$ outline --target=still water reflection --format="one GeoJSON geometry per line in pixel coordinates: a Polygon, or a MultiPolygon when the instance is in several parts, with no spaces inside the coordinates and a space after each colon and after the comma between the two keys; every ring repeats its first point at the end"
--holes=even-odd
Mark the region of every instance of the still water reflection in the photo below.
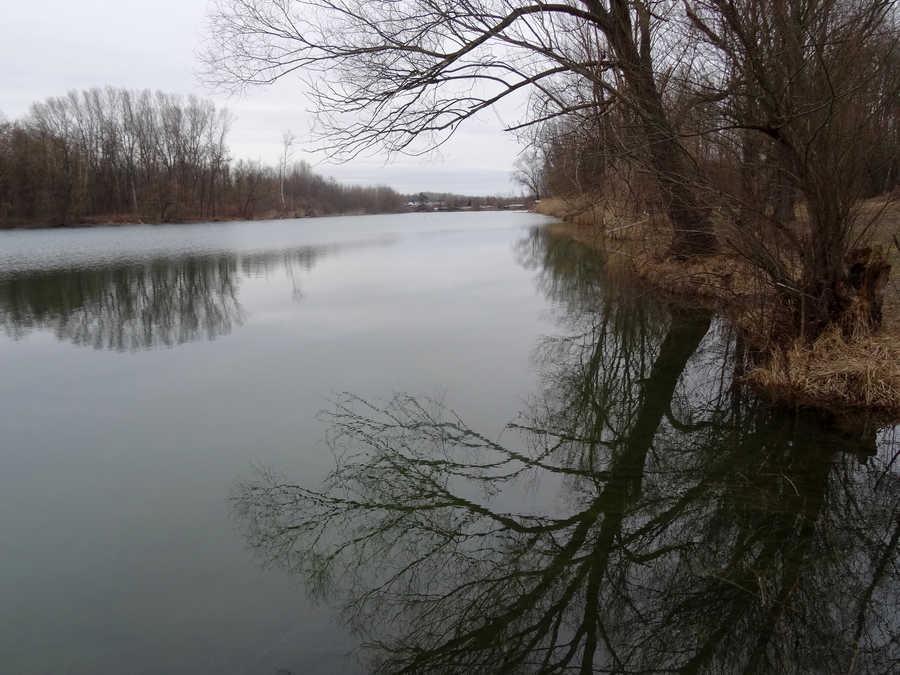
{"type": "Polygon", "coordinates": [[[741,385],[747,351],[722,320],[701,311],[671,306],[623,284],[599,257],[569,240],[527,228],[545,221],[531,214],[468,213],[0,234],[0,673],[169,673],[542,672],[891,672],[898,667],[898,445],[893,434],[770,410],[741,385]]]}
{"type": "MultiPolygon", "coordinates": [[[[62,269],[20,271],[0,280],[0,324],[8,336],[19,339],[33,330],[51,330],[58,339],[99,349],[130,350],[169,347],[197,340],[211,340],[228,333],[243,321],[243,310],[238,297],[242,278],[264,275],[273,270],[284,271],[294,280],[294,272],[309,272],[321,257],[338,252],[341,246],[305,246],[294,249],[245,253],[229,252],[190,256],[153,258],[145,261],[108,264],[62,269]]],[[[300,282],[294,282],[293,297],[301,298],[300,282]]]]}
{"type": "Polygon", "coordinates": [[[842,673],[889,673],[900,667],[898,576],[900,528],[900,479],[894,433],[837,426],[806,414],[772,410],[740,384],[749,355],[728,326],[705,311],[668,305],[619,283],[599,258],[573,242],[536,230],[516,245],[521,264],[536,271],[539,290],[555,303],[554,331],[540,339],[534,354],[541,379],[537,392],[499,437],[468,422],[449,401],[402,393],[378,402],[352,394],[340,395],[326,416],[338,460],[322,484],[294,478],[289,463],[243,481],[233,494],[232,505],[258,558],[303,577],[309,594],[340,610],[343,621],[364,643],[364,664],[379,672],[842,673]]]}
{"type": "Polygon", "coordinates": [[[549,327],[548,301],[532,284],[533,273],[517,264],[513,244],[543,217],[522,213],[470,213],[312,219],[289,221],[0,232],[0,673],[28,674],[322,674],[360,672],[352,653],[359,641],[338,623],[332,610],[306,601],[297,577],[257,566],[227,508],[229,489],[254,466],[285,466],[315,485],[328,471],[333,459],[320,441],[328,425],[316,416],[336,391],[350,390],[371,396],[388,391],[416,391],[464,402],[460,409],[480,426],[503,425],[535,383],[529,360],[535,338],[549,327]]]}

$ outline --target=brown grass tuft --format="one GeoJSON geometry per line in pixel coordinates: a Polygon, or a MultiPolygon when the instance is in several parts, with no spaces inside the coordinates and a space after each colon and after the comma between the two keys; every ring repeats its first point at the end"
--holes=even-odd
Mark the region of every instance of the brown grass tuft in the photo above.
{"type": "Polygon", "coordinates": [[[882,335],[868,336],[846,341],[839,328],[834,327],[824,333],[810,346],[796,341],[786,353],[774,354],[767,365],[754,369],[746,378],[780,402],[796,405],[851,411],[863,409],[882,412],[896,419],[900,414],[900,345],[894,337],[882,335]]]}

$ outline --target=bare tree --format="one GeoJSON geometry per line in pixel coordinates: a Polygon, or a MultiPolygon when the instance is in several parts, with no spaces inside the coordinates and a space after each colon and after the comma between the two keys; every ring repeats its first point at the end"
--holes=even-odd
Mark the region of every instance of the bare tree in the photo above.
{"type": "Polygon", "coordinates": [[[584,0],[580,2],[514,2],[503,0],[426,0],[403,2],[362,2],[351,0],[220,0],[212,17],[212,36],[207,58],[210,81],[231,86],[266,84],[295,72],[304,78],[325,132],[321,147],[347,159],[378,146],[390,152],[420,152],[444,143],[461,123],[502,100],[524,91],[537,92],[549,103],[545,114],[512,126],[518,128],[594,106],[596,100],[568,102],[555,94],[554,82],[561,77],[574,77],[633,109],[651,154],[650,166],[661,188],[674,232],[673,253],[679,256],[707,253],[716,249],[716,238],[709,215],[697,197],[697,173],[665,108],[654,44],[658,31],[678,5],[630,0],[584,0]],[[586,43],[584,35],[597,37],[586,43]]]}
{"type": "Polygon", "coordinates": [[[544,191],[545,178],[544,173],[545,163],[543,155],[536,149],[533,148],[522,153],[515,162],[515,170],[513,174],[513,180],[527,190],[536,199],[540,199],[544,191]]]}
{"type": "Polygon", "coordinates": [[[279,163],[279,182],[281,207],[283,211],[286,207],[285,192],[284,188],[285,184],[285,178],[288,166],[293,156],[293,146],[296,139],[295,135],[290,130],[286,130],[282,135],[282,151],[279,163]]]}
{"type": "Polygon", "coordinates": [[[759,231],[743,228],[732,239],[737,248],[767,272],[791,310],[798,333],[815,338],[830,322],[840,323],[846,332],[877,327],[881,319],[881,293],[889,268],[878,254],[857,248],[866,228],[858,223],[856,207],[864,191],[868,156],[885,142],[885,120],[900,91],[900,74],[892,57],[898,46],[893,0],[800,0],[786,3],[775,1],[698,0],[686,4],[688,16],[710,50],[709,60],[723,64],[722,77],[716,88],[723,92],[722,129],[741,129],[775,169],[767,186],[775,199],[770,213],[760,213],[771,227],[759,231]],[[807,216],[805,227],[791,226],[794,216],[790,193],[796,189],[803,195],[807,216]],[[779,255],[778,246],[785,246],[789,256],[779,255]]]}

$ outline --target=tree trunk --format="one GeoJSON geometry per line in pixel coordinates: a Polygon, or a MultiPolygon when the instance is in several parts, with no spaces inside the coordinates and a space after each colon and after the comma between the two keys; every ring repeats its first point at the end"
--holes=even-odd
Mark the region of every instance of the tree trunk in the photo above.
{"type": "MultiPolygon", "coordinates": [[[[782,156],[777,158],[773,155],[769,160],[772,174],[769,183],[768,193],[772,208],[772,216],[779,224],[787,224],[793,222],[795,218],[795,203],[796,199],[794,186],[789,174],[785,167],[790,165],[790,158],[782,156]]],[[[785,150],[778,146],[775,151],[784,156],[785,150]]]]}
{"type": "Polygon", "coordinates": [[[711,254],[717,250],[717,240],[711,220],[698,201],[695,190],[700,178],[696,170],[689,166],[690,159],[678,140],[675,132],[668,119],[653,81],[645,84],[639,93],[644,132],[649,148],[653,171],[662,191],[665,207],[673,228],[673,239],[670,254],[679,258],[711,254]]]}
{"type": "Polygon", "coordinates": [[[881,325],[883,310],[883,292],[889,278],[891,265],[886,262],[880,250],[866,247],[851,250],[840,264],[822,271],[807,284],[799,308],[795,308],[795,321],[802,336],[811,341],[819,335],[830,325],[838,326],[846,338],[876,330],[881,325]]]}
{"type": "Polygon", "coordinates": [[[631,21],[631,8],[627,2],[620,1],[612,4],[609,21],[604,32],[617,57],[635,109],[640,117],[645,138],[649,148],[651,167],[661,189],[665,208],[674,230],[670,255],[681,258],[714,253],[718,247],[716,235],[710,218],[699,202],[695,190],[700,181],[699,172],[691,165],[691,159],[679,141],[677,134],[667,115],[653,72],[649,15],[639,16],[638,45],[631,21]]]}

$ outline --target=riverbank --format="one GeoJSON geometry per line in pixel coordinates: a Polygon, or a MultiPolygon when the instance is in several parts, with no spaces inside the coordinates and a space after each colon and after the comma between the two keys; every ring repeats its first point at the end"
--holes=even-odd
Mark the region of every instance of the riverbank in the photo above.
{"type": "Polygon", "coordinates": [[[113,227],[137,225],[171,225],[234,222],[248,222],[371,215],[394,215],[427,212],[458,212],[462,213],[483,212],[529,211],[525,205],[514,204],[509,207],[496,207],[424,208],[416,207],[381,212],[357,210],[339,212],[301,211],[291,211],[285,212],[271,211],[248,217],[231,214],[221,216],[191,217],[170,219],[163,221],[144,218],[133,215],[87,216],[70,223],[56,224],[45,222],[37,222],[19,221],[12,223],[0,221],[0,230],[65,229],[76,229],[98,227],[113,227]]]}
{"type": "Polygon", "coordinates": [[[162,223],[151,220],[133,216],[125,215],[121,216],[109,216],[85,217],[73,222],[53,224],[47,222],[19,221],[12,223],[0,223],[0,231],[7,230],[67,229],[81,229],[99,227],[114,227],[153,224],[164,224],[168,225],[177,224],[209,223],[234,221],[239,219],[232,216],[213,216],[201,218],[191,218],[171,220],[162,223]]]}
{"type": "MultiPolygon", "coordinates": [[[[97,216],[79,218],[77,221],[63,224],[53,224],[45,222],[30,222],[0,223],[0,230],[63,229],[77,229],[99,227],[124,227],[136,225],[181,225],[207,223],[240,222],[250,222],[276,220],[286,220],[312,218],[366,215],[381,215],[368,213],[361,211],[332,213],[268,212],[247,218],[232,214],[221,216],[191,217],[171,219],[163,221],[143,218],[131,215],[97,216]]],[[[407,213],[405,210],[387,213],[407,213]]]]}
{"type": "Polygon", "coordinates": [[[893,268],[885,291],[883,324],[877,332],[845,338],[838,329],[828,330],[810,345],[796,339],[786,344],[773,338],[778,332],[772,322],[779,321],[774,290],[756,269],[737,254],[726,249],[715,255],[685,262],[671,260],[667,255],[671,242],[670,226],[662,215],[618,213],[585,197],[570,199],[547,199],[537,204],[536,211],[562,221],[550,227],[605,253],[612,263],[655,292],[702,304],[728,317],[760,353],[759,363],[745,377],[762,393],[780,404],[823,410],[831,413],[873,416],[883,422],[895,423],[900,420],[900,246],[894,239],[900,231],[900,205],[874,199],[863,206],[864,212],[882,212],[876,230],[871,233],[872,244],[881,246],[893,268]]]}

